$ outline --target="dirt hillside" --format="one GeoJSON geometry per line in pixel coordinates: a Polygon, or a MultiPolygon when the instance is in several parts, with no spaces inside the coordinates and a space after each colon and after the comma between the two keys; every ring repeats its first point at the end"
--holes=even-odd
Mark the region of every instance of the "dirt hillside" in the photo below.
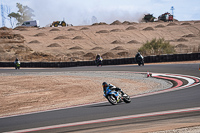
{"type": "Polygon", "coordinates": [[[163,38],[168,41],[173,45],[178,53],[199,52],[200,50],[200,21],[188,21],[164,22],[142,23],[135,23],[131,22],[127,23],[116,21],[110,24],[101,23],[97,23],[92,25],[85,26],[57,27],[52,27],[30,28],[18,27],[14,29],[10,29],[5,27],[0,28],[0,54],[1,56],[0,61],[13,61],[17,57],[24,61],[66,61],[89,60],[93,60],[96,54],[106,55],[102,58],[116,58],[133,57],[136,53],[139,48],[147,41],[149,41],[155,38],[163,38]],[[108,53],[113,56],[107,56],[107,52],[108,53]]]}

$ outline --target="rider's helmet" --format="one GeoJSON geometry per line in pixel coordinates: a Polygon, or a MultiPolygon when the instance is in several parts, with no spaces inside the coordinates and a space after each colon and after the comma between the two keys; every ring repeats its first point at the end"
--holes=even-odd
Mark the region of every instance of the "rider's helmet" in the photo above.
{"type": "Polygon", "coordinates": [[[109,85],[105,82],[103,82],[102,85],[103,88],[107,87],[109,85]]]}

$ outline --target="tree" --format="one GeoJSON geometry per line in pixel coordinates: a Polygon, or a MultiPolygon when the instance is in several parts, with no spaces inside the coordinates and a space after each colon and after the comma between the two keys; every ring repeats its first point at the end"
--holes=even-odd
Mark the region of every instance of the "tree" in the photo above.
{"type": "Polygon", "coordinates": [[[18,20],[20,18],[20,14],[19,13],[15,13],[13,12],[8,15],[10,22],[10,23],[13,29],[15,22],[13,21],[16,21],[12,19],[14,19],[18,20]]]}
{"type": "Polygon", "coordinates": [[[35,11],[27,6],[23,6],[22,4],[18,3],[16,5],[17,9],[18,7],[18,12],[17,13],[13,12],[8,15],[9,18],[12,19],[10,18],[14,18],[18,21],[17,25],[21,25],[24,21],[33,20],[32,17],[36,16],[32,13],[35,11]]]}

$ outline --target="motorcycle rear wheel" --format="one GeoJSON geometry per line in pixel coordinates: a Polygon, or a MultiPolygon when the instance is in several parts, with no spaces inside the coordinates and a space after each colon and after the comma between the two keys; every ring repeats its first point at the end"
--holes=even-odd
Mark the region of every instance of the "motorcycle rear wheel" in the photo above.
{"type": "Polygon", "coordinates": [[[116,105],[117,103],[117,102],[116,98],[112,95],[108,95],[107,98],[109,102],[113,105],[116,105]]]}

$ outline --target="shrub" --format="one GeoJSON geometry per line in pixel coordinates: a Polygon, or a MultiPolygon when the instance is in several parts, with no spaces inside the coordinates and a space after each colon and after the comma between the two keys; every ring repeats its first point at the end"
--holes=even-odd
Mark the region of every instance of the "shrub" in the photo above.
{"type": "Polygon", "coordinates": [[[149,42],[148,40],[145,44],[142,44],[144,45],[137,50],[142,53],[144,55],[152,55],[167,54],[171,54],[175,52],[174,48],[171,44],[170,46],[170,43],[166,41],[162,38],[158,39],[154,39],[149,42]]]}

